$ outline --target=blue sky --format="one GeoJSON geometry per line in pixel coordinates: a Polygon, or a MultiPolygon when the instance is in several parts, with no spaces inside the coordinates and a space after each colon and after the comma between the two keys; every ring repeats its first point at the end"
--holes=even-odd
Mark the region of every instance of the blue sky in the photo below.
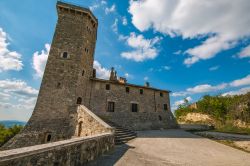
{"type": "MultiPolygon", "coordinates": [[[[65,1],[90,8],[99,21],[97,44],[95,54],[95,65],[98,77],[107,78],[110,69],[113,65],[118,72],[118,76],[126,76],[129,82],[141,85],[146,81],[150,82],[151,86],[158,88],[171,90],[171,103],[172,111],[186,98],[192,103],[207,94],[214,95],[228,95],[243,94],[250,90],[250,3],[246,0],[241,0],[233,2],[226,0],[215,1],[195,0],[184,0],[174,1],[170,0],[118,1],[111,0],[107,1],[87,0],[67,0],[65,1]]],[[[28,120],[33,110],[40,85],[44,67],[47,58],[57,19],[56,6],[56,0],[45,0],[41,1],[27,0],[21,2],[17,0],[0,0],[0,120],[9,119],[28,120]]]]}

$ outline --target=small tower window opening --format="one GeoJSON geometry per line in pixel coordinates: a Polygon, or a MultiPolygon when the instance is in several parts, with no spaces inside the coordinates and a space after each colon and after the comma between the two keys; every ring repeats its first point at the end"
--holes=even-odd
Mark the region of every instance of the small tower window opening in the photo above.
{"type": "Polygon", "coordinates": [[[106,90],[110,90],[110,84],[106,84],[106,90]]]}
{"type": "Polygon", "coordinates": [[[131,111],[134,112],[138,112],[138,104],[134,103],[132,103],[131,107],[131,111]]]}
{"type": "Polygon", "coordinates": [[[67,57],[68,59],[68,53],[67,52],[63,52],[62,57],[66,59],[67,57]]]}
{"type": "Polygon", "coordinates": [[[169,105],[165,104],[162,106],[164,107],[164,111],[167,111],[168,110],[168,106],[169,105]]]}
{"type": "Polygon", "coordinates": [[[159,117],[159,121],[162,121],[162,118],[159,114],[158,119],[159,117]]]}
{"type": "Polygon", "coordinates": [[[46,140],[46,142],[50,142],[51,140],[51,134],[48,134],[46,140]]]}
{"type": "Polygon", "coordinates": [[[82,99],[83,98],[79,97],[77,99],[77,104],[81,104],[82,103],[82,99]]]}
{"type": "Polygon", "coordinates": [[[114,112],[115,107],[115,103],[113,102],[108,102],[108,105],[107,112],[114,112]]]}
{"type": "Polygon", "coordinates": [[[129,93],[129,87],[126,87],[126,92],[129,93]]]}
{"type": "Polygon", "coordinates": [[[80,138],[82,131],[82,126],[83,122],[81,122],[83,121],[79,122],[78,127],[78,135],[80,138]]]}
{"type": "Polygon", "coordinates": [[[161,92],[160,91],[160,96],[163,97],[163,93],[161,92]]]}
{"type": "Polygon", "coordinates": [[[59,88],[61,87],[61,83],[59,82],[58,82],[56,87],[59,88]]]}
{"type": "Polygon", "coordinates": [[[85,72],[86,71],[82,70],[82,76],[84,76],[85,72]]]}
{"type": "Polygon", "coordinates": [[[143,92],[143,89],[140,89],[140,93],[142,96],[143,92]]]}

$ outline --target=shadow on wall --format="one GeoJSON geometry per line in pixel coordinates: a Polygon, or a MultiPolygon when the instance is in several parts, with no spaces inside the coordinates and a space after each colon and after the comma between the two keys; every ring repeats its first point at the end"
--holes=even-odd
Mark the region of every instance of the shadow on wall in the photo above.
{"type": "Polygon", "coordinates": [[[123,145],[116,146],[116,148],[112,151],[109,152],[104,155],[103,155],[95,160],[92,161],[87,164],[87,166],[95,166],[99,165],[104,166],[112,166],[116,164],[123,156],[129,149],[134,149],[135,147],[130,146],[126,144],[121,144],[123,145]]]}

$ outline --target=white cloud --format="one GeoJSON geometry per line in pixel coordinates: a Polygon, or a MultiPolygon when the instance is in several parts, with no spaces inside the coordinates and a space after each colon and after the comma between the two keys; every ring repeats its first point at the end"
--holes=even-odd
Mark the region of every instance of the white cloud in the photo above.
{"type": "Polygon", "coordinates": [[[232,91],[227,92],[222,94],[222,96],[227,96],[240,95],[245,94],[249,92],[250,92],[250,87],[245,87],[238,90],[232,91]]]}
{"type": "Polygon", "coordinates": [[[110,70],[107,69],[101,66],[101,64],[97,61],[95,59],[94,64],[94,68],[96,69],[96,73],[98,78],[107,79],[109,79],[110,74],[110,70]]]}
{"type": "Polygon", "coordinates": [[[148,59],[153,59],[157,56],[159,51],[157,50],[156,45],[157,44],[158,44],[161,39],[160,37],[155,37],[152,39],[145,39],[143,35],[136,35],[133,31],[128,38],[126,40],[127,44],[134,49],[135,50],[133,50],[129,52],[122,52],[121,55],[124,58],[132,60],[137,62],[141,62],[148,59]]]}
{"type": "Polygon", "coordinates": [[[124,17],[122,17],[122,23],[125,27],[127,24],[127,19],[124,15],[124,17]]]}
{"type": "Polygon", "coordinates": [[[249,75],[245,77],[237,80],[232,81],[230,84],[230,86],[235,87],[243,86],[246,85],[250,85],[250,75],[249,75]]]}
{"type": "Polygon", "coordinates": [[[23,120],[27,121],[31,114],[35,105],[38,93],[38,90],[28,85],[25,81],[19,80],[11,80],[5,79],[7,80],[0,80],[0,97],[0,120],[6,119],[13,120],[23,120]]]}
{"type": "Polygon", "coordinates": [[[209,71],[213,71],[218,70],[220,66],[213,66],[209,68],[209,71]]]}
{"type": "Polygon", "coordinates": [[[37,96],[38,92],[39,91],[27,85],[27,83],[21,80],[11,80],[7,79],[5,80],[0,80],[0,91],[2,91],[8,94],[17,95],[25,97],[32,97],[37,96]]]}
{"type": "Polygon", "coordinates": [[[7,41],[7,36],[6,31],[5,33],[1,27],[0,28],[0,72],[11,70],[14,70],[19,71],[23,68],[23,64],[21,60],[21,54],[15,51],[10,51],[8,48],[9,43],[7,41]]]}
{"type": "Polygon", "coordinates": [[[33,54],[33,61],[32,66],[36,73],[35,75],[36,77],[40,77],[40,79],[43,75],[45,67],[48,57],[48,56],[50,49],[50,44],[45,44],[45,50],[42,50],[40,54],[39,53],[38,51],[33,54]]]}
{"type": "Polygon", "coordinates": [[[110,8],[106,7],[105,9],[105,13],[108,14],[114,12],[115,12],[116,8],[115,4],[113,4],[110,8]]]}
{"type": "Polygon", "coordinates": [[[201,45],[196,46],[185,51],[189,57],[183,62],[189,66],[201,60],[206,60],[211,58],[221,51],[229,49],[233,47],[242,39],[250,36],[250,18],[249,11],[250,5],[249,0],[228,1],[228,0],[213,1],[201,0],[180,0],[176,1],[170,0],[130,0],[129,12],[132,14],[132,23],[141,31],[145,31],[151,28],[157,31],[168,35],[172,37],[181,36],[185,39],[190,38],[196,38],[207,37],[201,45]]]}
{"type": "Polygon", "coordinates": [[[144,81],[148,81],[149,79],[150,78],[146,76],[142,79],[144,79],[144,81]]]}
{"type": "Polygon", "coordinates": [[[111,27],[113,31],[117,34],[118,32],[118,20],[117,17],[111,27]]]}
{"type": "Polygon", "coordinates": [[[193,100],[189,95],[187,98],[186,96],[186,98],[182,100],[178,100],[174,102],[174,105],[173,103],[171,110],[172,108],[172,111],[177,109],[179,105],[181,105],[185,103],[185,99],[189,102],[193,100]]]}
{"type": "Polygon", "coordinates": [[[250,58],[250,45],[248,45],[248,46],[242,49],[239,54],[238,53],[239,58],[250,58]]]}
{"type": "Polygon", "coordinates": [[[215,91],[221,90],[226,88],[228,84],[224,83],[221,84],[213,86],[208,84],[197,85],[197,86],[191,88],[187,88],[186,91],[176,92],[175,92],[171,95],[175,97],[180,96],[185,96],[189,94],[193,94],[204,93],[215,91]]]}
{"type": "Polygon", "coordinates": [[[163,66],[163,69],[168,70],[172,69],[171,68],[170,66],[163,66]]]}

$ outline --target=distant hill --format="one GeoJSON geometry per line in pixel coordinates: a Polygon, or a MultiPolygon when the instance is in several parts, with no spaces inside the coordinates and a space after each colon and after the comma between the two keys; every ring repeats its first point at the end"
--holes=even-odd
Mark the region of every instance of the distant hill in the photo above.
{"type": "Polygon", "coordinates": [[[2,124],[6,127],[11,127],[15,125],[19,125],[23,126],[27,123],[23,121],[11,120],[2,120],[4,121],[0,121],[0,124],[2,124]]]}

